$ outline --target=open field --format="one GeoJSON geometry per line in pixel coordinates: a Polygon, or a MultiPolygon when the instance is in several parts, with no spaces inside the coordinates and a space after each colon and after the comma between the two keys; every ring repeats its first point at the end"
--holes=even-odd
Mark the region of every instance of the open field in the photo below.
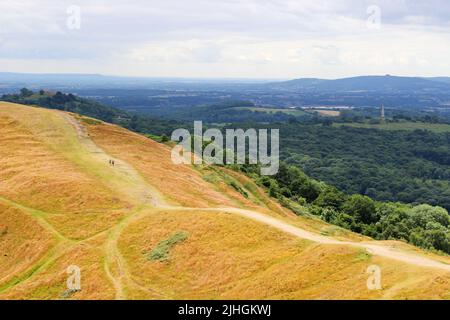
{"type": "Polygon", "coordinates": [[[425,252],[397,241],[377,242],[305,216],[298,217],[271,199],[247,177],[223,168],[203,166],[175,165],[170,161],[170,147],[121,128],[68,113],[5,103],[0,103],[0,288],[0,299],[414,299],[450,299],[450,258],[425,252]],[[81,268],[81,291],[67,292],[67,269],[71,264],[81,268]],[[382,290],[369,290],[366,285],[368,276],[365,270],[372,265],[380,266],[382,273],[382,290]],[[109,160],[115,160],[115,166],[109,165],[109,160]]]}
{"type": "Polygon", "coordinates": [[[309,109],[308,112],[315,112],[319,114],[319,115],[331,117],[336,117],[340,116],[341,112],[337,110],[332,110],[314,109],[309,109]]]}
{"type": "Polygon", "coordinates": [[[309,113],[317,113],[322,116],[335,117],[339,116],[341,111],[335,110],[312,109],[303,110],[297,109],[275,108],[250,107],[239,107],[234,109],[239,110],[248,110],[256,112],[261,112],[273,114],[279,112],[283,113],[284,114],[295,116],[300,116],[305,115],[309,113]]]}
{"type": "Polygon", "coordinates": [[[410,131],[415,130],[428,130],[437,133],[443,133],[450,132],[450,125],[446,124],[435,124],[416,122],[405,122],[391,123],[388,122],[384,123],[377,124],[349,123],[336,123],[332,126],[347,126],[359,128],[375,129],[386,130],[406,130],[410,131]]]}

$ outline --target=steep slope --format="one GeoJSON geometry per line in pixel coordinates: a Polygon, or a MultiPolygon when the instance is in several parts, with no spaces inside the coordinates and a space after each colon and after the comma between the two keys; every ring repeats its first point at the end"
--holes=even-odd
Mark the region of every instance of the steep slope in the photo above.
{"type": "Polygon", "coordinates": [[[0,102],[0,299],[61,299],[198,299],[319,298],[330,299],[427,298],[450,299],[450,259],[429,254],[399,242],[377,242],[307,217],[298,217],[276,203],[247,178],[237,173],[214,167],[175,166],[170,159],[170,148],[116,126],[72,114],[0,102]],[[72,265],[81,267],[81,290],[76,292],[66,291],[67,267],[72,265]],[[372,265],[380,266],[382,273],[382,290],[368,290],[366,269],[372,265]],[[239,185],[241,189],[232,188],[230,180],[239,185]],[[109,165],[109,160],[115,160],[115,166],[109,165]]]}
{"type": "Polygon", "coordinates": [[[322,92],[350,92],[354,91],[373,92],[409,92],[444,91],[450,88],[448,83],[445,79],[433,78],[409,77],[405,77],[385,75],[386,76],[362,76],[338,79],[333,80],[311,79],[306,78],[287,81],[276,84],[272,84],[274,88],[290,90],[294,89],[304,91],[312,90],[322,92]]]}

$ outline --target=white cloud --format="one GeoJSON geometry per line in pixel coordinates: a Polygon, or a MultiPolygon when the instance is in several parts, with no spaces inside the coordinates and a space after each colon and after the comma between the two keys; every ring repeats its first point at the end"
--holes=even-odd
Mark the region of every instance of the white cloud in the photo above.
{"type": "Polygon", "coordinates": [[[260,77],[283,78],[308,76],[329,77],[363,74],[450,75],[450,66],[447,58],[450,53],[450,2],[442,0],[419,1],[415,0],[380,0],[376,1],[346,0],[190,0],[130,0],[126,1],[112,0],[41,0],[1,0],[0,5],[0,71],[35,71],[62,72],[88,72],[150,76],[260,77]],[[66,8],[76,4],[82,8],[81,30],[68,30],[66,26],[66,8]],[[367,7],[375,2],[381,8],[381,30],[371,30],[366,27],[367,7]]]}

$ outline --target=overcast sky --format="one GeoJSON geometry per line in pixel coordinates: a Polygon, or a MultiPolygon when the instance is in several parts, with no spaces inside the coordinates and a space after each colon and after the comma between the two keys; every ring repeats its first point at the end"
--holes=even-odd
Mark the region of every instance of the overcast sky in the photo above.
{"type": "Polygon", "coordinates": [[[446,0],[308,0],[71,0],[0,0],[0,71],[31,72],[97,73],[119,75],[166,77],[298,78],[303,77],[335,78],[354,75],[379,74],[433,76],[443,75],[450,76],[450,1],[446,0]]]}

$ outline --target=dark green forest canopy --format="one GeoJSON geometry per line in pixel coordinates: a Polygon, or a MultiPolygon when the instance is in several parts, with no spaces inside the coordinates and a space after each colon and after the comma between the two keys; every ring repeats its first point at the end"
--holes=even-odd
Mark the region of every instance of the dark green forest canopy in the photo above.
{"type": "Polygon", "coordinates": [[[356,193],[369,196],[377,200],[397,201],[416,204],[423,203],[438,205],[450,209],[450,133],[435,133],[426,130],[404,131],[393,131],[345,127],[334,127],[319,125],[306,125],[298,123],[281,123],[277,124],[251,124],[246,127],[275,128],[280,129],[281,142],[280,148],[282,160],[299,167],[309,176],[328,183],[349,194],[356,193]]]}

